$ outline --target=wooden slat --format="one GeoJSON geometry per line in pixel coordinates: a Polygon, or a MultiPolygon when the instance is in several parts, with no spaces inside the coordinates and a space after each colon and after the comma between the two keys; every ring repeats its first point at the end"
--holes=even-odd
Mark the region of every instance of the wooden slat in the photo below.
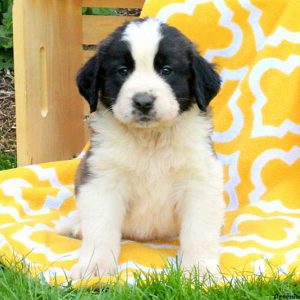
{"type": "Polygon", "coordinates": [[[15,0],[13,12],[14,40],[15,85],[16,89],[17,155],[19,166],[35,163],[68,159],[80,152],[85,142],[83,117],[84,113],[83,102],[77,90],[75,79],[76,74],[81,64],[82,53],[81,49],[82,35],[82,27],[81,2],[70,0],[63,1],[57,0],[38,1],[34,0],[15,0]]]}
{"type": "Polygon", "coordinates": [[[143,0],[83,0],[82,2],[82,6],[85,7],[103,7],[122,8],[142,8],[143,5],[145,1],[143,0]]]}
{"type": "Polygon", "coordinates": [[[89,15],[85,16],[82,16],[83,28],[83,44],[94,45],[92,44],[97,44],[113,31],[119,26],[123,24],[125,21],[129,21],[137,18],[136,17],[122,16],[96,16],[89,15]]]}
{"type": "Polygon", "coordinates": [[[85,50],[82,51],[82,55],[83,61],[82,59],[83,63],[84,63],[95,54],[95,51],[85,50]]]}

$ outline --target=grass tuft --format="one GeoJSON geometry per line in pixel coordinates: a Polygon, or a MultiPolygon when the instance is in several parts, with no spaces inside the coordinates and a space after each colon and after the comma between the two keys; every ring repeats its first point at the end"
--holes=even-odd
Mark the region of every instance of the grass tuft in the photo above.
{"type": "Polygon", "coordinates": [[[254,275],[237,279],[231,279],[223,278],[224,284],[218,285],[211,282],[207,286],[207,278],[199,281],[196,273],[189,276],[184,276],[182,270],[177,266],[166,268],[160,273],[153,273],[137,272],[134,276],[136,284],[132,285],[118,282],[94,288],[88,288],[82,287],[74,288],[70,280],[64,287],[57,285],[51,286],[42,279],[29,277],[29,268],[21,262],[12,264],[8,267],[0,266],[0,299],[15,299],[19,300],[38,299],[113,299],[199,299],[281,299],[287,298],[300,299],[300,285],[293,280],[294,273],[289,274],[283,278],[275,274],[271,278],[261,275],[254,275]]]}

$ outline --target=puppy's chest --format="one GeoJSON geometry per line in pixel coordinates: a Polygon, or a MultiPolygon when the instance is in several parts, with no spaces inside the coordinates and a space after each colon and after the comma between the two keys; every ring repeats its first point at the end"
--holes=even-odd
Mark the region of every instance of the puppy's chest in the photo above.
{"type": "Polygon", "coordinates": [[[140,145],[137,143],[133,143],[128,139],[126,143],[119,140],[112,144],[111,142],[102,142],[101,147],[101,152],[97,156],[99,160],[96,165],[102,168],[98,171],[113,175],[113,179],[116,191],[120,184],[122,195],[126,211],[124,221],[122,228],[123,236],[135,239],[152,239],[177,236],[179,227],[178,208],[185,191],[185,183],[190,174],[191,164],[194,165],[193,155],[187,155],[190,149],[182,143],[179,145],[171,141],[169,143],[164,140],[157,142],[146,145],[140,145]]]}
{"type": "Polygon", "coordinates": [[[142,197],[143,199],[147,195],[149,199],[153,197],[153,201],[158,198],[165,197],[171,192],[171,188],[178,179],[178,176],[183,168],[182,164],[176,157],[176,153],[171,149],[162,149],[155,151],[144,151],[144,153],[138,153],[125,168],[127,175],[127,180],[131,194],[138,198],[142,197]]]}
{"type": "Polygon", "coordinates": [[[176,211],[178,199],[175,191],[178,180],[178,176],[181,168],[175,158],[175,153],[170,149],[163,149],[153,153],[147,152],[137,156],[134,163],[127,174],[128,194],[126,216],[124,223],[123,230],[124,235],[131,238],[132,237],[140,239],[153,239],[168,236],[173,236],[178,233],[178,229],[176,215],[176,211]]]}

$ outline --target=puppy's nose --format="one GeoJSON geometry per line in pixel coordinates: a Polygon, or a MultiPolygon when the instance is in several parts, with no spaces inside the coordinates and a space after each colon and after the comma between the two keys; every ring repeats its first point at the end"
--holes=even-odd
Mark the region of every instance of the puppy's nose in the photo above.
{"type": "Polygon", "coordinates": [[[149,113],[149,112],[153,107],[153,105],[155,98],[154,96],[147,93],[138,93],[133,96],[133,106],[140,111],[145,114],[149,113]]]}

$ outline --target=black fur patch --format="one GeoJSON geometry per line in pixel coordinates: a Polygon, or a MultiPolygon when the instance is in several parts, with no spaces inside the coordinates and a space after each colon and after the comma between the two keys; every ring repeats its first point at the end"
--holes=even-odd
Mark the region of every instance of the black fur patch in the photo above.
{"type": "Polygon", "coordinates": [[[171,74],[167,76],[161,75],[164,79],[171,87],[179,104],[180,110],[182,112],[188,110],[194,102],[191,86],[193,75],[191,71],[191,66],[189,51],[190,53],[192,45],[190,41],[175,28],[162,23],[161,28],[161,32],[163,37],[160,42],[158,50],[154,62],[155,70],[159,73],[161,73],[161,69],[165,66],[170,66],[172,70],[171,74]]]}
{"type": "Polygon", "coordinates": [[[92,154],[91,146],[87,151],[85,155],[81,160],[79,165],[77,169],[75,181],[75,195],[77,195],[79,191],[81,185],[85,184],[86,183],[91,179],[92,175],[87,164],[88,157],[89,158],[92,154]]]}
{"type": "Polygon", "coordinates": [[[134,69],[134,62],[130,52],[129,45],[124,41],[122,41],[122,35],[128,23],[126,23],[120,27],[107,38],[99,44],[96,54],[82,67],[77,76],[77,83],[80,93],[89,103],[91,112],[95,112],[99,99],[107,109],[111,109],[111,107],[115,102],[120,89],[125,79],[118,74],[118,70],[120,66],[127,66],[131,73],[134,69]]]}
{"type": "MultiPolygon", "coordinates": [[[[213,65],[209,63],[202,57],[198,53],[192,42],[187,38],[177,29],[163,23],[160,28],[162,36],[153,64],[156,71],[171,87],[178,102],[181,112],[187,111],[195,102],[199,106],[200,110],[205,111],[210,102],[220,89],[220,77],[215,71],[213,65]],[[165,66],[171,67],[171,74],[164,75],[161,69],[165,66]]],[[[128,23],[120,27],[99,45],[96,55],[87,62],[80,71],[77,77],[77,82],[80,94],[89,102],[91,112],[95,111],[99,100],[101,101],[106,108],[110,109],[115,102],[121,88],[127,77],[120,75],[118,71],[124,65],[128,70],[128,75],[134,71],[135,64],[130,51],[130,45],[121,39],[128,23]]],[[[131,22],[143,22],[147,19],[140,19],[131,22]]]]}

